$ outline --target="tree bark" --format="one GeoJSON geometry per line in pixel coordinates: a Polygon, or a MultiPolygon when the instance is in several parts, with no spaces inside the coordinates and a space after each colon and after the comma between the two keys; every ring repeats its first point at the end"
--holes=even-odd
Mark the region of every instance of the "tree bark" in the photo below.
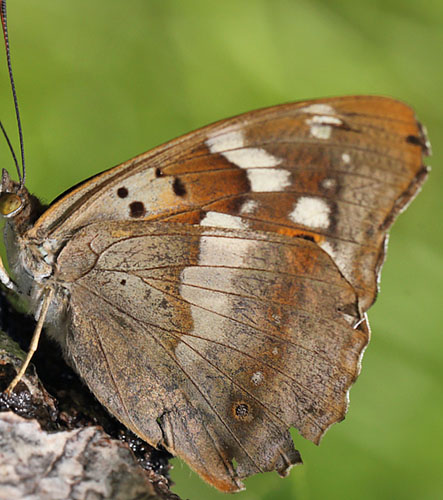
{"type": "MultiPolygon", "coordinates": [[[[179,500],[177,496],[170,492],[170,481],[168,476],[170,455],[165,451],[156,450],[138,438],[110,415],[95,399],[78,377],[63,361],[59,347],[46,338],[42,338],[40,345],[26,374],[16,387],[12,394],[0,393],[0,500],[112,499],[120,500],[171,499],[179,500]]],[[[0,390],[4,391],[21,366],[34,326],[33,320],[14,311],[2,295],[0,301],[0,339],[0,390]]]]}

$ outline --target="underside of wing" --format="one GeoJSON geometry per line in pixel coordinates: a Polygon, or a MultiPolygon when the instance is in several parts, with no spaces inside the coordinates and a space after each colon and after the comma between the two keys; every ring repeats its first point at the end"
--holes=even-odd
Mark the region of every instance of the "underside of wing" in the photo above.
{"type": "Polygon", "coordinates": [[[327,428],[344,417],[350,387],[359,372],[359,361],[369,338],[365,317],[361,315],[355,290],[342,275],[330,257],[313,241],[257,231],[230,230],[180,224],[139,221],[95,223],[81,229],[58,256],[55,279],[69,291],[72,329],[66,340],[67,353],[75,367],[99,400],[134,432],[155,446],[160,444],[187,461],[202,477],[224,492],[242,489],[241,479],[258,472],[276,470],[282,475],[301,460],[288,431],[294,425],[305,438],[318,442],[327,428]]]}
{"type": "Polygon", "coordinates": [[[56,202],[36,224],[28,236],[34,238],[50,238],[61,243],[76,229],[92,222],[103,220],[159,220],[224,228],[258,230],[291,236],[301,236],[314,241],[331,256],[342,273],[353,286],[359,297],[361,311],[366,311],[375,298],[379,271],[383,259],[386,234],[395,217],[414,196],[426,176],[422,156],[429,151],[426,138],[411,109],[398,101],[381,97],[355,96],[289,104],[251,112],[209,126],[170,142],[93,178],[56,202]]]}

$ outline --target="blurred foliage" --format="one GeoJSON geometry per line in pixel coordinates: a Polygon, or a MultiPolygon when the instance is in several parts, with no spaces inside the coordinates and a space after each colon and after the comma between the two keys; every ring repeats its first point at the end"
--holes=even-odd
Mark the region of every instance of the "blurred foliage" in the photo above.
{"type": "MultiPolygon", "coordinates": [[[[237,496],[238,500],[279,499],[443,499],[442,458],[443,371],[442,284],[443,107],[442,103],[443,81],[443,2],[436,0],[378,0],[370,2],[310,0],[226,0],[219,2],[204,0],[103,0],[67,2],[48,0],[10,0],[8,10],[13,59],[25,134],[29,188],[47,201],[77,182],[171,138],[221,118],[255,108],[304,98],[361,93],[392,95],[411,103],[428,128],[434,149],[433,172],[422,193],[394,227],[382,279],[382,292],[370,315],[373,337],[364,359],[362,374],[351,393],[352,403],[346,421],[331,428],[319,448],[295,435],[305,463],[283,481],[274,472],[247,480],[247,490],[237,496]]],[[[177,459],[173,474],[180,496],[193,499],[214,499],[224,497],[206,485],[177,459]]],[[[4,64],[0,80],[1,117],[15,140],[15,126],[4,64]]],[[[4,141],[0,141],[1,166],[12,167],[4,141]]]]}

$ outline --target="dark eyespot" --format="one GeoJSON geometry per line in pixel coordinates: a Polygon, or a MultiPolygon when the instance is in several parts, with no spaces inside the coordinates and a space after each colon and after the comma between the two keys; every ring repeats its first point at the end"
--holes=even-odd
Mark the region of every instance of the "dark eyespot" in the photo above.
{"type": "Polygon", "coordinates": [[[120,282],[120,284],[124,286],[125,284],[126,286],[126,280],[124,279],[123,278],[120,282]]]}
{"type": "Polygon", "coordinates": [[[125,187],[120,187],[117,191],[117,193],[118,197],[122,198],[126,198],[128,195],[128,189],[125,187]]]}
{"type": "Polygon", "coordinates": [[[157,167],[155,170],[155,175],[157,178],[162,177],[164,176],[163,172],[161,168],[157,167]]]}
{"type": "Polygon", "coordinates": [[[249,408],[247,404],[243,403],[236,405],[235,412],[236,416],[240,418],[244,418],[248,416],[249,414],[249,408]]]}
{"type": "Polygon", "coordinates": [[[130,212],[130,216],[134,218],[139,218],[144,216],[146,212],[145,208],[143,203],[139,201],[134,201],[136,202],[132,202],[129,206],[130,212]]]}
{"type": "Polygon", "coordinates": [[[178,178],[175,178],[172,185],[174,193],[178,196],[183,196],[186,194],[186,190],[185,186],[182,181],[178,178]]]}

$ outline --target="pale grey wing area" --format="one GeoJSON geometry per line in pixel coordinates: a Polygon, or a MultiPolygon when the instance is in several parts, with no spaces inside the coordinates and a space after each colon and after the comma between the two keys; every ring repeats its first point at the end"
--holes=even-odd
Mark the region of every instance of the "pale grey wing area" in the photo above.
{"type": "Polygon", "coordinates": [[[99,400],[122,422],[153,445],[161,444],[184,460],[210,483],[224,491],[236,491],[242,487],[241,478],[263,471],[276,470],[283,476],[292,465],[301,461],[288,431],[293,425],[307,438],[317,443],[327,427],[343,418],[346,411],[348,390],[358,374],[360,357],[369,339],[365,319],[359,317],[356,294],[327,254],[311,241],[262,233],[140,221],[95,223],[80,230],[58,256],[56,279],[70,294],[70,312],[71,330],[66,339],[67,353],[73,364],[99,400]]]}

